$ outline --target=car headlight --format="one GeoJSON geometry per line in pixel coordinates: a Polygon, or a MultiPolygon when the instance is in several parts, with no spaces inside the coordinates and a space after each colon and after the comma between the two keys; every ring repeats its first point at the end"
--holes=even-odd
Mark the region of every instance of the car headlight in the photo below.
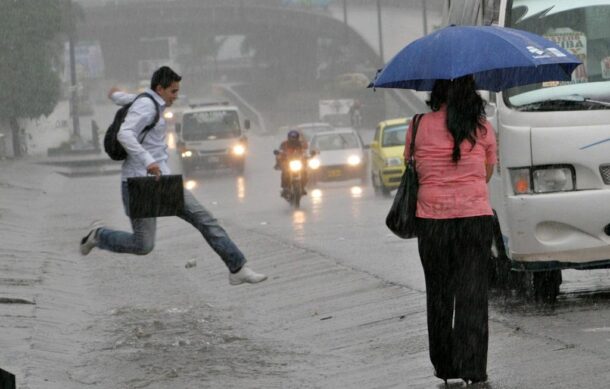
{"type": "Polygon", "coordinates": [[[389,167],[390,166],[401,166],[403,163],[401,158],[397,157],[393,157],[389,158],[386,158],[385,161],[385,165],[389,167]]]}
{"type": "Polygon", "coordinates": [[[165,119],[172,119],[174,117],[174,113],[171,111],[165,111],[163,115],[165,119]]]}
{"type": "Polygon", "coordinates": [[[550,193],[554,192],[569,191],[575,190],[575,173],[572,166],[555,166],[547,166],[528,168],[510,169],[511,183],[515,194],[550,193]]]}
{"type": "Polygon", "coordinates": [[[359,156],[355,155],[350,155],[348,158],[347,163],[351,166],[356,166],[360,164],[361,163],[361,159],[359,156]]]}
{"type": "Polygon", "coordinates": [[[289,167],[291,171],[296,172],[300,171],[301,170],[303,166],[301,161],[299,160],[291,160],[289,163],[289,167]]]}
{"type": "Polygon", "coordinates": [[[183,152],[182,151],[181,156],[184,158],[189,158],[193,156],[193,152],[189,150],[187,150],[183,152]]]}
{"type": "Polygon", "coordinates": [[[242,144],[238,144],[234,146],[233,145],[232,151],[234,155],[241,156],[245,154],[246,149],[244,145],[242,144]]]}
{"type": "Polygon", "coordinates": [[[321,164],[319,159],[315,158],[313,158],[309,160],[308,163],[309,168],[315,170],[319,168],[321,164]]]}

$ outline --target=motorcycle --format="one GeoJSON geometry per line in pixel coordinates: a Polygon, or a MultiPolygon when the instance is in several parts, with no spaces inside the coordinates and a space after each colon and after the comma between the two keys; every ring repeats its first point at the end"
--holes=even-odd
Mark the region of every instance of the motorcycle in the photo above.
{"type": "MultiPolygon", "coordinates": [[[[304,192],[304,169],[306,169],[305,162],[306,158],[294,156],[287,161],[288,175],[288,185],[282,192],[281,196],[288,201],[291,206],[297,210],[300,206],[300,202],[304,192]]],[[[274,154],[277,156],[282,153],[278,150],[274,150],[274,154]]]]}

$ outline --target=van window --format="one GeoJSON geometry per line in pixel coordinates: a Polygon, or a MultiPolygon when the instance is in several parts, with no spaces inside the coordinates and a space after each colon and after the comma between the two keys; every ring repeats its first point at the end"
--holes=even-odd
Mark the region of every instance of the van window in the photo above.
{"type": "Polygon", "coordinates": [[[182,127],[183,137],[185,141],[209,140],[218,139],[224,139],[238,137],[241,135],[239,120],[237,112],[233,110],[217,110],[213,111],[206,111],[184,114],[182,127]]]}

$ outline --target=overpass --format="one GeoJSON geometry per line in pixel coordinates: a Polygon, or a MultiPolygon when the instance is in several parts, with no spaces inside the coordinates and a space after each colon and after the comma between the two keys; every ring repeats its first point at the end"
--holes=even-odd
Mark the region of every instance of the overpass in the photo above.
{"type": "MultiPolygon", "coordinates": [[[[349,0],[344,2],[349,6],[343,9],[336,3],[324,9],[313,7],[298,7],[286,5],[284,0],[192,0],[150,1],[125,0],[85,6],[85,20],[77,25],[78,38],[82,41],[99,40],[103,52],[107,78],[123,81],[138,80],[138,62],[147,57],[142,48],[142,40],[166,36],[175,37],[178,49],[177,60],[180,64],[182,73],[205,84],[223,78],[252,84],[249,97],[268,102],[266,109],[273,106],[273,95],[282,92],[324,89],[339,74],[353,72],[360,72],[371,78],[382,63],[379,54],[379,45],[374,44],[377,22],[374,9],[365,4],[351,5],[349,0]],[[239,61],[218,63],[219,37],[243,36],[242,49],[256,53],[239,61]]],[[[393,33],[393,29],[408,30],[413,39],[421,27],[421,20],[417,23],[404,21],[418,19],[406,9],[396,6],[383,11],[386,52],[388,57],[392,55],[393,48],[405,44],[393,42],[404,40],[406,36],[393,33]]],[[[421,101],[408,93],[392,95],[401,112],[422,110],[421,101]]],[[[371,100],[370,105],[384,105],[379,96],[387,92],[377,92],[376,98],[370,99],[371,91],[362,91],[362,98],[371,100]]],[[[303,108],[309,112],[302,116],[311,116],[312,106],[303,108]]],[[[384,116],[384,112],[370,119],[375,121],[384,116]]]]}

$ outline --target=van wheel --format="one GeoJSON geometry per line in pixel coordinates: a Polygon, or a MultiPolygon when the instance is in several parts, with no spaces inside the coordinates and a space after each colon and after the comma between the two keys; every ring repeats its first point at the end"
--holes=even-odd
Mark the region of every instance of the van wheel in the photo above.
{"type": "Polygon", "coordinates": [[[548,271],[544,271],[534,272],[532,275],[533,293],[534,297],[537,302],[547,303],[551,304],[556,302],[562,280],[561,270],[552,270],[548,271]]]}

